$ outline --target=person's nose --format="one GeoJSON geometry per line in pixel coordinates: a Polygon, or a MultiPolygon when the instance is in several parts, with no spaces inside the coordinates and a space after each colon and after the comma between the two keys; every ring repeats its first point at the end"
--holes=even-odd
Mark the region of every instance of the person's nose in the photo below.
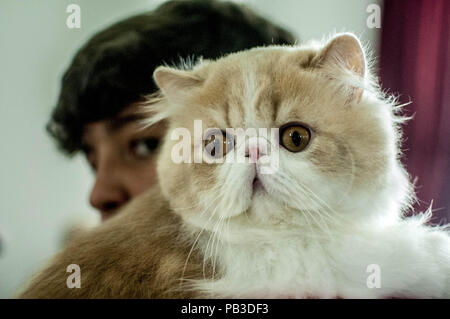
{"type": "Polygon", "coordinates": [[[118,209],[128,201],[130,197],[122,183],[118,171],[111,167],[106,163],[101,163],[97,168],[96,179],[89,198],[90,204],[101,213],[102,221],[110,217],[116,213],[118,209]]]}

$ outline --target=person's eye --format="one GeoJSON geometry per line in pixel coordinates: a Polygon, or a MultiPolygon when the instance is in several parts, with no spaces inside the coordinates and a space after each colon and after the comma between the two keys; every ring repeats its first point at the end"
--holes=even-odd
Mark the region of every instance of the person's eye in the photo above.
{"type": "Polygon", "coordinates": [[[141,139],[136,139],[131,141],[130,144],[130,151],[133,157],[137,159],[145,159],[152,155],[158,146],[159,144],[159,139],[155,138],[143,138],[141,139]]]}

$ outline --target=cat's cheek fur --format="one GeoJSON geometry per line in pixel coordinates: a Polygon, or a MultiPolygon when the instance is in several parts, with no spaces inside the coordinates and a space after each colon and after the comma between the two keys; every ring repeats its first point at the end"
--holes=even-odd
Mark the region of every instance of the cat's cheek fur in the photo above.
{"type": "Polygon", "coordinates": [[[314,164],[308,161],[307,157],[297,154],[290,154],[287,156],[284,154],[280,154],[280,171],[277,176],[267,175],[266,181],[271,194],[281,200],[286,204],[299,210],[306,210],[310,212],[314,212],[326,209],[331,213],[339,207],[346,204],[351,196],[352,186],[351,177],[337,175],[332,177],[324,175],[314,164]]]}
{"type": "Polygon", "coordinates": [[[255,169],[253,164],[248,164],[237,165],[234,163],[225,163],[221,165],[213,164],[210,168],[214,173],[216,184],[212,187],[206,185],[197,185],[196,192],[192,194],[192,198],[196,198],[197,205],[191,214],[186,214],[182,217],[186,222],[202,229],[217,231],[217,226],[219,222],[239,215],[247,211],[252,203],[253,189],[252,183],[255,173],[255,169]]]}

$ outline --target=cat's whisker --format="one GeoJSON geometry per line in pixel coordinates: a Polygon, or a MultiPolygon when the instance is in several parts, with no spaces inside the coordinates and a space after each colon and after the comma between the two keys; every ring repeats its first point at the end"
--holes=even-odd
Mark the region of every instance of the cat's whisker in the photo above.
{"type": "Polygon", "coordinates": [[[213,240],[213,247],[214,245],[214,240],[215,240],[215,249],[213,263],[213,279],[216,270],[217,260],[217,256],[218,256],[220,240],[218,238],[218,234],[222,232],[222,231],[223,225],[222,225],[225,219],[225,217],[221,216],[220,215],[218,223],[217,228],[214,233],[215,239],[213,240]]]}
{"type": "Polygon", "coordinates": [[[314,234],[312,226],[309,222],[307,215],[309,215],[316,225],[330,238],[330,231],[326,223],[320,215],[318,216],[322,219],[322,223],[316,219],[315,214],[305,207],[303,203],[295,198],[292,198],[289,193],[284,190],[288,189],[288,185],[292,186],[292,182],[291,182],[289,177],[283,174],[282,176],[276,176],[277,180],[283,186],[279,188],[289,199],[289,201],[293,201],[295,204],[295,208],[300,210],[306,214],[305,219],[309,225],[310,229],[314,234]]]}
{"type": "Polygon", "coordinates": [[[205,227],[203,227],[199,232],[194,242],[191,246],[191,248],[186,259],[183,269],[180,281],[180,289],[183,282],[185,273],[190,257],[198,242],[201,236],[205,229],[205,227]]]}
{"type": "Polygon", "coordinates": [[[320,219],[321,220],[317,220],[315,216],[315,213],[310,211],[311,210],[303,206],[300,201],[296,200],[295,201],[297,206],[302,207],[301,211],[304,212],[310,216],[318,227],[331,239],[332,238],[330,229],[329,228],[326,221],[324,221],[322,216],[321,214],[317,214],[320,219]]]}
{"type": "Polygon", "coordinates": [[[304,184],[299,181],[295,180],[291,178],[287,174],[283,174],[292,186],[292,183],[302,189],[303,193],[313,202],[323,209],[316,211],[320,214],[323,214],[329,219],[333,222],[339,224],[342,222],[348,222],[348,219],[339,214],[333,209],[323,200],[308,187],[304,184]],[[313,196],[314,198],[310,197],[313,196]]]}
{"type": "MultiPolygon", "coordinates": [[[[200,231],[191,247],[191,248],[186,259],[181,278],[181,280],[183,280],[189,259],[202,234],[205,230],[207,225],[205,225],[200,231]]],[[[201,215],[208,211],[211,206],[215,204],[215,200],[213,200],[207,205],[205,209],[201,214],[201,215]]],[[[213,216],[214,215],[217,208],[217,206],[214,211],[210,216],[206,223],[208,223],[212,220],[213,216]]],[[[215,199],[217,199],[222,195],[220,194],[218,195],[217,195],[215,199]]],[[[204,274],[205,264],[203,264],[203,272],[204,274]]]]}
{"type": "MultiPolygon", "coordinates": [[[[305,190],[305,193],[308,193],[313,196],[316,200],[315,202],[321,207],[324,209],[322,210],[318,210],[319,214],[324,214],[331,220],[335,223],[340,224],[342,220],[343,221],[347,223],[348,219],[339,214],[333,209],[313,191],[305,185],[297,181],[297,185],[298,185],[305,190]]],[[[313,200],[312,197],[311,200],[313,200]]]]}
{"type": "Polygon", "coordinates": [[[217,238],[217,232],[220,226],[220,223],[222,218],[220,215],[219,217],[216,221],[210,236],[211,242],[210,250],[210,254],[209,258],[211,259],[212,263],[212,278],[215,279],[216,265],[216,255],[214,252],[215,243],[217,238]]]}
{"type": "MultiPolygon", "coordinates": [[[[205,273],[206,265],[206,261],[211,258],[212,254],[212,248],[211,248],[210,247],[211,240],[214,238],[215,234],[214,230],[215,228],[215,226],[214,225],[213,230],[208,231],[210,232],[208,240],[204,253],[203,264],[203,274],[204,280],[208,280],[206,278],[206,271],[205,273]],[[210,248],[211,250],[210,254],[209,252],[210,248]],[[211,256],[208,256],[208,255],[209,253],[211,256]]],[[[218,210],[219,205],[218,207],[217,205],[214,209],[213,213],[211,215],[209,220],[215,216],[218,210]]],[[[216,225],[218,221],[216,219],[215,221],[216,224],[213,224],[216,225]]],[[[213,275],[214,277],[214,273],[213,271],[213,275]]]]}
{"type": "Polygon", "coordinates": [[[308,199],[309,200],[317,205],[323,209],[317,209],[317,214],[322,216],[322,214],[326,214],[324,215],[329,219],[334,222],[337,222],[336,218],[333,216],[327,213],[325,208],[326,208],[323,204],[324,202],[313,192],[303,184],[299,182],[293,182],[302,190],[302,194],[304,194],[308,199]]]}
{"type": "MultiPolygon", "coordinates": [[[[337,222],[334,218],[327,214],[324,216],[321,214],[320,210],[316,212],[311,212],[311,210],[305,207],[303,203],[295,198],[289,197],[290,201],[294,201],[296,207],[310,216],[318,227],[322,229],[326,235],[330,238],[331,236],[331,232],[327,222],[324,219],[325,216],[333,222],[337,222]],[[317,216],[321,219],[319,220],[316,219],[315,215],[319,215],[317,216]]],[[[286,174],[281,174],[278,179],[280,183],[287,186],[288,185],[296,187],[311,201],[317,203],[308,193],[310,193],[299,183],[295,181],[286,174]]],[[[287,189],[287,187],[281,187],[282,190],[287,189]]],[[[285,192],[288,197],[290,195],[286,192],[285,192]]]]}

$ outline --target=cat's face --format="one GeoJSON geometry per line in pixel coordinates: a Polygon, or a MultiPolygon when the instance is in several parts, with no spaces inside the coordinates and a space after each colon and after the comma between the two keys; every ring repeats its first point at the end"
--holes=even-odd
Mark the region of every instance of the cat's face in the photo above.
{"type": "MultiPolygon", "coordinates": [[[[364,55],[356,38],[344,34],[321,48],[296,48],[268,47],[234,54],[214,62],[204,62],[189,72],[161,67],[155,73],[155,78],[167,100],[166,110],[170,125],[158,164],[159,178],[163,191],[174,209],[187,220],[202,226],[216,225],[211,221],[243,218],[253,218],[263,223],[277,223],[281,220],[292,220],[306,216],[312,221],[316,218],[332,218],[338,207],[350,210],[359,200],[378,205],[379,197],[391,182],[392,174],[399,175],[396,154],[396,137],[390,108],[362,89],[350,85],[352,76],[356,83],[363,84],[366,70],[364,55]],[[171,139],[179,127],[190,131],[190,163],[174,163],[174,152],[178,155],[180,141],[171,139]],[[222,163],[206,163],[210,150],[205,151],[205,144],[209,146],[211,132],[216,132],[216,141],[225,146],[222,163]],[[254,129],[267,129],[267,137],[259,137],[259,146],[250,129],[246,138],[224,134],[220,139],[220,130],[225,132],[227,128],[254,129]],[[201,137],[208,141],[194,142],[194,120],[201,120],[201,137]],[[236,157],[238,152],[247,155],[245,163],[239,162],[236,157]],[[203,163],[194,163],[194,154],[203,158],[203,163]],[[273,128],[278,129],[279,134],[273,134],[273,128]],[[357,74],[349,75],[348,68],[357,74]],[[273,163],[269,170],[267,162],[273,163]]],[[[220,160],[221,155],[213,154],[220,160]]]]}

